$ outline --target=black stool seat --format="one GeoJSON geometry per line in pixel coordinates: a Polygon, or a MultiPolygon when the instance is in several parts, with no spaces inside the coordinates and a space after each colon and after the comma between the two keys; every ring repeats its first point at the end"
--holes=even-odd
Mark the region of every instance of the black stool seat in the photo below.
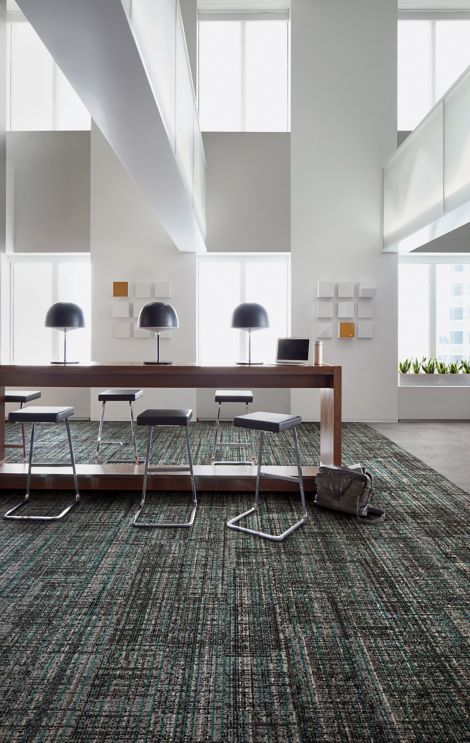
{"type": "Polygon", "coordinates": [[[127,401],[131,402],[135,401],[143,395],[143,389],[108,389],[98,394],[98,400],[103,402],[114,401],[127,401]]]}
{"type": "Polygon", "coordinates": [[[24,390],[20,391],[6,390],[5,393],[5,403],[18,403],[23,404],[25,403],[41,397],[41,391],[36,391],[24,390]]]}
{"type": "Polygon", "coordinates": [[[264,412],[256,412],[245,415],[234,417],[234,426],[252,429],[277,433],[297,427],[301,424],[302,420],[300,416],[294,416],[287,414],[283,414],[264,412]]]}
{"type": "Polygon", "coordinates": [[[250,390],[217,390],[215,393],[215,402],[222,403],[229,403],[234,402],[249,403],[253,402],[253,392],[250,390]]]}
{"type": "Polygon", "coordinates": [[[34,423],[45,422],[56,423],[64,420],[74,415],[74,408],[70,407],[30,406],[14,411],[9,414],[9,421],[13,422],[34,423]]]}
{"type": "Polygon", "coordinates": [[[192,409],[149,409],[142,412],[137,418],[137,425],[141,425],[156,426],[160,425],[187,426],[191,420],[192,416],[192,409]]]}

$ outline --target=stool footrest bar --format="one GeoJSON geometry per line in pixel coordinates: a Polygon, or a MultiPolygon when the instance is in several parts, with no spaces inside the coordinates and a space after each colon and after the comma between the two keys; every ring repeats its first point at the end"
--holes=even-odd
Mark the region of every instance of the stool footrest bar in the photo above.
{"type": "Polygon", "coordinates": [[[284,540],[294,531],[304,524],[307,518],[307,513],[304,514],[301,519],[291,526],[289,528],[279,535],[275,535],[246,527],[238,526],[238,521],[258,510],[257,506],[254,506],[247,511],[231,519],[227,523],[227,527],[232,529],[238,531],[261,537],[273,541],[279,542],[284,540]]]}
{"type": "Polygon", "coordinates": [[[11,515],[16,511],[30,502],[28,497],[4,514],[2,518],[6,519],[28,521],[56,521],[62,519],[73,507],[79,503],[79,497],[76,497],[74,501],[67,506],[64,510],[57,515],[51,516],[34,515],[34,516],[11,515]]]}

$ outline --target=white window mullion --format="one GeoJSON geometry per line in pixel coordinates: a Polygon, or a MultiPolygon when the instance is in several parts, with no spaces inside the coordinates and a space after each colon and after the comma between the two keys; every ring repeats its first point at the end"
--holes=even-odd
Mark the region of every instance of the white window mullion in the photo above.
{"type": "Polygon", "coordinates": [[[436,264],[430,264],[429,267],[429,344],[430,348],[429,352],[429,356],[433,358],[437,357],[436,328],[436,264]]]}
{"type": "Polygon", "coordinates": [[[240,27],[241,31],[240,36],[240,60],[241,64],[240,77],[240,131],[247,131],[247,119],[246,102],[247,82],[246,77],[247,73],[246,46],[246,21],[240,21],[240,27]]]}

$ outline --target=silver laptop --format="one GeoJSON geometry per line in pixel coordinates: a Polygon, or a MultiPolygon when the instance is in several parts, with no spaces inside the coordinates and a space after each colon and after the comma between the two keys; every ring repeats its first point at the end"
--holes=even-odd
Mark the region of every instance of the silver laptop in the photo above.
{"type": "Polygon", "coordinates": [[[276,361],[277,364],[307,364],[309,360],[310,340],[302,338],[280,338],[278,341],[276,361]]]}

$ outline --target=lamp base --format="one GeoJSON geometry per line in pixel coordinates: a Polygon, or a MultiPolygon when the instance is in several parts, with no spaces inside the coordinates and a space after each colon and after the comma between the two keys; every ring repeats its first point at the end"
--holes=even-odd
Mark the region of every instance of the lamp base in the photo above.
{"type": "Polygon", "coordinates": [[[51,361],[50,363],[54,365],[76,365],[80,363],[79,361],[72,361],[66,360],[68,361],[51,361]]]}
{"type": "Polygon", "coordinates": [[[144,361],[143,363],[146,365],[172,365],[175,363],[172,361],[144,361]]]}
{"type": "Polygon", "coordinates": [[[236,363],[237,365],[252,366],[257,366],[264,365],[264,362],[255,362],[241,361],[237,361],[236,363]]]}

